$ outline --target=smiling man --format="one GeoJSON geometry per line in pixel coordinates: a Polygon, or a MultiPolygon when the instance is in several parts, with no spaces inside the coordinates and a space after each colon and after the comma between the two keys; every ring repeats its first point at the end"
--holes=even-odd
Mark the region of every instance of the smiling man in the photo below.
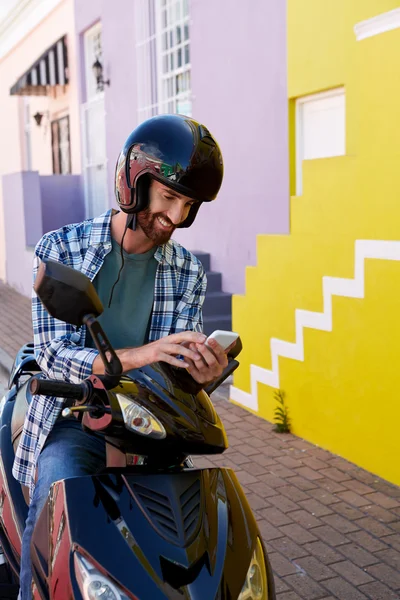
{"type": "MultiPolygon", "coordinates": [[[[214,340],[211,344],[212,352],[204,343],[205,337],[202,333],[202,307],[206,290],[206,276],[198,258],[170,238],[176,228],[189,227],[193,222],[202,203],[215,200],[221,185],[223,176],[222,154],[214,138],[204,126],[189,118],[177,115],[163,115],[144,122],[129,135],[118,158],[115,177],[115,192],[120,211],[110,210],[99,217],[45,234],[35,249],[34,278],[41,260],[53,259],[81,271],[91,279],[106,309],[100,319],[126,371],[160,361],[187,369],[196,381],[203,384],[219,376],[227,364],[226,354],[214,340]]],[[[21,600],[31,599],[30,543],[35,523],[54,481],[69,477],[96,473],[105,466],[105,443],[83,431],[77,419],[59,419],[63,404],[62,399],[35,396],[30,404],[21,441],[16,456],[13,473],[20,482],[30,487],[31,501],[22,542],[21,573],[21,600]]],[[[79,328],[53,319],[33,293],[32,309],[36,360],[46,377],[77,383],[93,373],[103,373],[103,364],[84,327],[79,328]]]]}

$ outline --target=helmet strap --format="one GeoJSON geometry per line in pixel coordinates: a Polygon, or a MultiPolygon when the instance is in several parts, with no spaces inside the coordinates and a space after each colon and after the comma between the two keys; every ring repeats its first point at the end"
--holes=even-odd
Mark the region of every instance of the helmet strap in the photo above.
{"type": "Polygon", "coordinates": [[[129,213],[131,214],[127,214],[126,225],[124,235],[125,235],[127,229],[131,229],[132,231],[136,231],[137,223],[137,215],[135,214],[129,213]]]}

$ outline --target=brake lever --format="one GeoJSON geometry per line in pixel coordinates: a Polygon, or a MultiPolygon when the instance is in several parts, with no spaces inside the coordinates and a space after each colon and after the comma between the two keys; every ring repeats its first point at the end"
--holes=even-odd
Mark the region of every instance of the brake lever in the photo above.
{"type": "Polygon", "coordinates": [[[74,412],[79,413],[89,412],[93,412],[98,411],[104,413],[111,413],[111,410],[108,408],[95,405],[83,405],[77,406],[67,407],[63,409],[61,414],[63,418],[68,418],[72,416],[74,412]]]}

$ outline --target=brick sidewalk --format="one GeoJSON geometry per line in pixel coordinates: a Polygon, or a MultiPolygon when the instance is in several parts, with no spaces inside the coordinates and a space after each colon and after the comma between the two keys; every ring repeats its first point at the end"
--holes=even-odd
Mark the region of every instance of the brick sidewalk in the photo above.
{"type": "MultiPolygon", "coordinates": [[[[276,579],[278,600],[395,600],[400,598],[400,489],[340,458],[292,435],[282,435],[272,432],[272,425],[227,402],[227,387],[213,394],[213,400],[224,423],[229,437],[230,448],[224,455],[215,457],[198,457],[195,461],[197,466],[228,466],[235,470],[253,508],[269,552],[276,579]]],[[[32,339],[30,320],[30,302],[0,282],[0,348],[13,355],[23,343],[32,339]]]]}
{"type": "Polygon", "coordinates": [[[30,299],[18,293],[12,288],[4,284],[0,281],[0,348],[13,359],[16,353],[23,344],[32,341],[33,337],[31,319],[31,304],[30,299]]]}

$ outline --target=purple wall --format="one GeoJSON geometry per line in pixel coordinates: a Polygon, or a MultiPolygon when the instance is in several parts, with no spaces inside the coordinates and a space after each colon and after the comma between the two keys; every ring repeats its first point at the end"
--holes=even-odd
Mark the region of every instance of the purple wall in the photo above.
{"type": "Polygon", "coordinates": [[[24,294],[30,296],[31,290],[33,249],[44,233],[58,228],[66,224],[83,220],[84,216],[83,194],[80,176],[39,176],[38,172],[31,171],[4,175],[2,179],[3,202],[6,254],[6,282],[24,294]]]}
{"type": "Polygon", "coordinates": [[[83,40],[83,33],[98,21],[102,21],[102,37],[104,69],[104,79],[110,79],[111,84],[105,88],[106,131],[107,172],[110,201],[110,206],[115,206],[114,182],[114,174],[117,157],[126,138],[137,123],[137,98],[135,40],[134,2],[130,0],[100,0],[96,2],[83,2],[75,0],[75,18],[76,30],[79,37],[79,45],[81,58],[79,67],[80,71],[80,88],[79,92],[80,102],[85,102],[85,82],[83,40]]]}
{"type": "Polygon", "coordinates": [[[6,255],[6,282],[26,296],[31,296],[33,248],[27,248],[26,235],[28,231],[39,233],[41,224],[39,219],[40,211],[40,190],[37,172],[24,173],[20,172],[2,176],[3,207],[6,255]],[[29,213],[24,213],[27,206],[31,207],[29,213]]]}
{"type": "Polygon", "coordinates": [[[286,3],[281,0],[191,0],[191,50],[193,106],[193,117],[204,122],[218,140],[224,156],[225,175],[219,198],[211,205],[203,205],[193,227],[174,236],[190,248],[210,252],[212,257],[212,269],[223,273],[223,290],[238,293],[244,292],[245,267],[256,263],[256,235],[264,233],[289,233],[289,190],[286,68],[286,3]]]}
{"type": "MultiPolygon", "coordinates": [[[[193,116],[207,125],[220,143],[225,160],[225,179],[218,201],[202,208],[194,226],[186,231],[179,231],[174,237],[190,249],[211,252],[212,268],[223,273],[223,286],[225,291],[240,293],[244,291],[245,267],[256,262],[256,235],[264,233],[289,233],[288,140],[286,76],[286,3],[281,0],[191,0],[191,45],[193,116]]],[[[98,20],[102,20],[105,78],[111,78],[111,85],[105,91],[108,174],[110,205],[115,205],[113,187],[114,167],[121,145],[137,122],[137,107],[134,2],[130,0],[101,0],[97,2],[75,2],[76,26],[81,48],[81,79],[83,83],[82,33],[98,20]]],[[[84,91],[81,85],[80,102],[84,101],[84,91]]]]}
{"type": "Polygon", "coordinates": [[[51,176],[40,176],[41,209],[42,215],[42,227],[43,233],[56,229],[70,223],[74,223],[82,221],[85,217],[82,176],[76,175],[53,175],[51,176]]]}

